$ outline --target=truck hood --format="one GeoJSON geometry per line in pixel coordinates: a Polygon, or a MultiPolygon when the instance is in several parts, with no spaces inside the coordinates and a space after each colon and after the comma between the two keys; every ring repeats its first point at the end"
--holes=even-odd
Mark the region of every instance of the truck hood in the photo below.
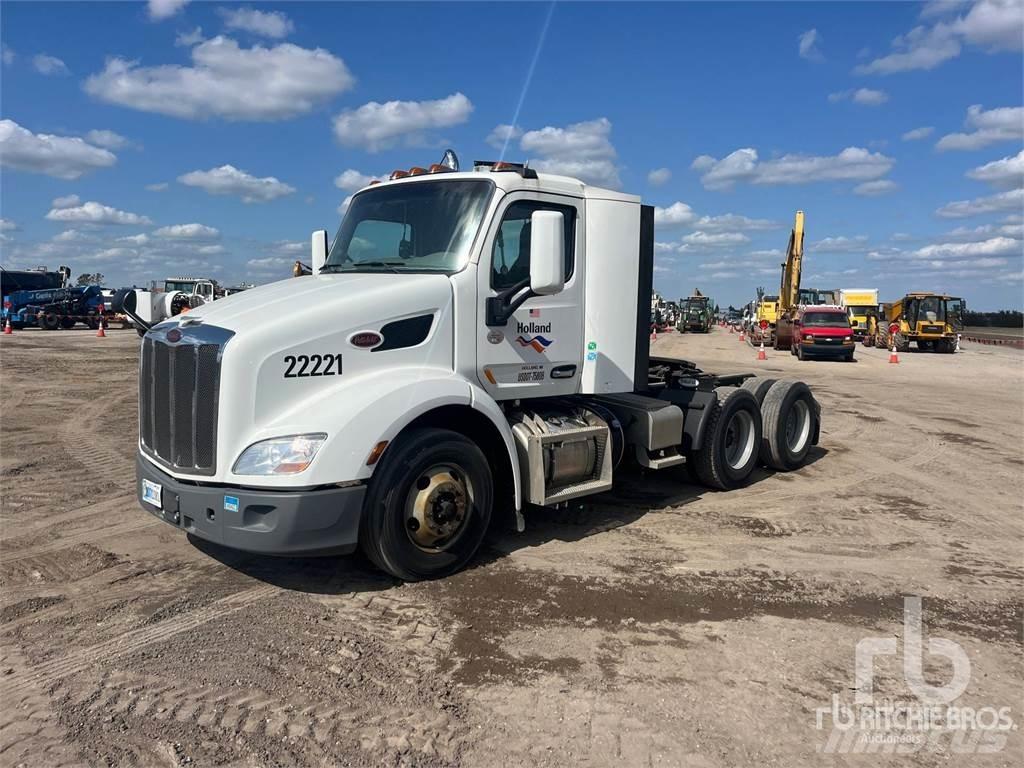
{"type": "Polygon", "coordinates": [[[435,310],[451,301],[450,281],[446,275],[428,274],[364,274],[333,274],[286,279],[242,292],[204,305],[189,312],[184,322],[194,319],[243,334],[248,334],[263,327],[311,321],[326,328],[344,328],[394,316],[414,314],[421,310],[435,310]]]}

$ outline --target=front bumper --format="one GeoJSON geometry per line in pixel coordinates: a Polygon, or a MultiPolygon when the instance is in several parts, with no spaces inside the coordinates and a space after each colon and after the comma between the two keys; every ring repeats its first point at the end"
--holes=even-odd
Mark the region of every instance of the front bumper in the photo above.
{"type": "Polygon", "coordinates": [[[345,554],[353,551],[357,544],[365,485],[304,491],[256,490],[181,482],[157,468],[141,455],[137,454],[137,497],[142,508],[183,531],[233,549],[273,555],[310,555],[345,554]],[[143,500],[143,478],[162,486],[161,507],[143,500]]]}
{"type": "Polygon", "coordinates": [[[855,344],[820,344],[800,342],[801,352],[806,357],[839,358],[844,357],[853,353],[855,349],[855,344]]]}

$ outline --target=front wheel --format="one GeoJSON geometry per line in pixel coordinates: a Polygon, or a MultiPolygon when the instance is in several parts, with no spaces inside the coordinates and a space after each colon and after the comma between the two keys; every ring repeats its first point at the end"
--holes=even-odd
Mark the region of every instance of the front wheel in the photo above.
{"type": "Polygon", "coordinates": [[[39,315],[38,324],[43,330],[57,330],[61,325],[61,318],[55,312],[46,312],[39,315]]]}
{"type": "Polygon", "coordinates": [[[489,526],[493,504],[493,481],[487,461],[479,447],[462,435],[449,430],[429,428],[416,430],[400,437],[388,447],[370,482],[361,523],[360,543],[368,557],[381,569],[406,582],[446,576],[464,567],[477,551],[489,526]]]}

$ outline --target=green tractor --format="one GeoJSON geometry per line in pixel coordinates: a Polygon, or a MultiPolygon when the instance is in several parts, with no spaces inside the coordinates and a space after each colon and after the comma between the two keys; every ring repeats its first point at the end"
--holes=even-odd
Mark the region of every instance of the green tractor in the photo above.
{"type": "Polygon", "coordinates": [[[677,326],[678,332],[697,332],[706,333],[710,331],[717,308],[709,297],[704,296],[699,290],[695,290],[693,295],[680,301],[681,308],[677,326]]]}

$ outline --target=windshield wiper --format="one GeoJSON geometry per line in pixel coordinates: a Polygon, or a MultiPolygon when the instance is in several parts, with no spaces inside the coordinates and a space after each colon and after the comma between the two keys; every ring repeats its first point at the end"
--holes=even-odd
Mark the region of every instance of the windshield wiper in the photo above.
{"type": "Polygon", "coordinates": [[[326,265],[320,269],[321,273],[348,272],[359,272],[363,267],[378,268],[382,268],[390,272],[397,274],[401,271],[395,267],[405,266],[403,262],[368,261],[362,262],[350,262],[347,264],[338,264],[326,265]]]}

